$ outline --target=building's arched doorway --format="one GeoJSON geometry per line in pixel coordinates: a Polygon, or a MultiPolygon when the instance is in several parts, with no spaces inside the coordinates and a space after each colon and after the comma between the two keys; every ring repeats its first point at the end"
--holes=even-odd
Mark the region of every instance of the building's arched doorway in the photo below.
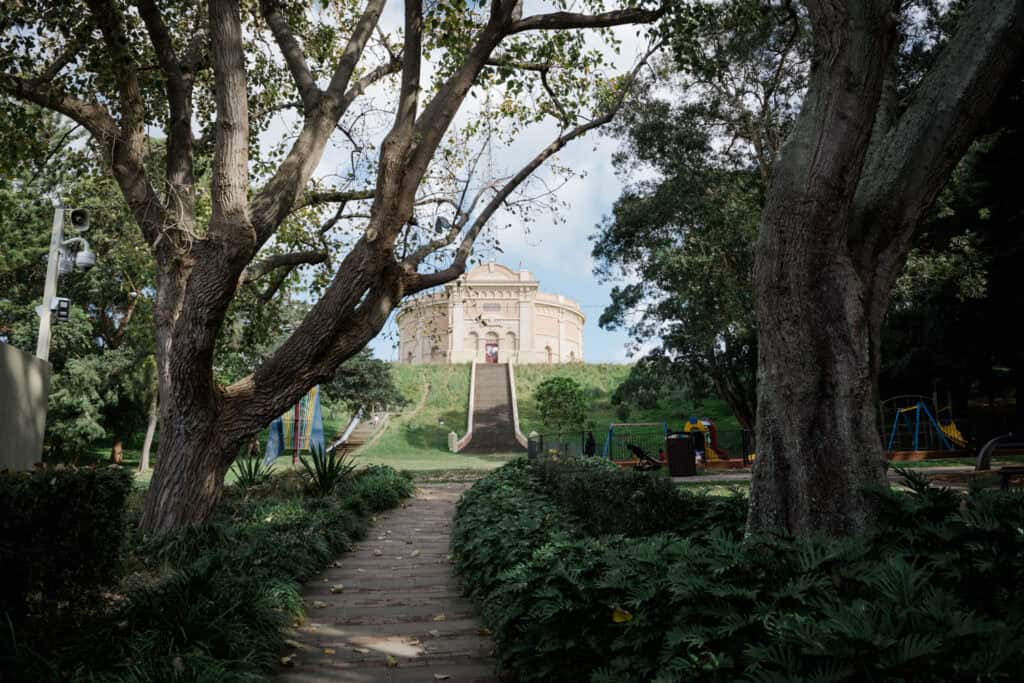
{"type": "Polygon", "coordinates": [[[497,333],[491,332],[485,338],[484,360],[488,363],[498,363],[499,357],[499,338],[497,333]]]}

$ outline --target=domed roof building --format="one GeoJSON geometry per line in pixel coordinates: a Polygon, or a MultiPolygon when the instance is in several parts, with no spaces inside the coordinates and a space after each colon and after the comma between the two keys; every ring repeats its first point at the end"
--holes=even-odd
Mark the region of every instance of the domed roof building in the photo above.
{"type": "Polygon", "coordinates": [[[564,296],[539,292],[539,282],[526,270],[515,271],[498,263],[487,263],[474,268],[442,289],[410,300],[403,305],[396,318],[399,331],[399,361],[410,363],[514,362],[518,364],[579,362],[583,360],[583,327],[585,319],[579,305],[564,296]]]}

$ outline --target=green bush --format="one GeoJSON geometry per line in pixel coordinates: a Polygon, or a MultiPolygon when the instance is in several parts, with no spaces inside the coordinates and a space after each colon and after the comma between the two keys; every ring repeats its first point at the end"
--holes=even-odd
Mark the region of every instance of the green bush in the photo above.
{"type": "Polygon", "coordinates": [[[668,479],[649,472],[624,470],[606,460],[597,458],[554,459],[538,460],[535,473],[544,491],[578,518],[581,525],[593,535],[620,534],[631,536],[644,536],[662,532],[674,532],[687,536],[708,528],[719,528],[733,536],[742,535],[745,523],[747,506],[746,497],[739,493],[732,496],[712,496],[702,492],[679,489],[668,479]]]}
{"type": "Polygon", "coordinates": [[[82,593],[106,584],[117,573],[124,534],[124,514],[126,501],[132,487],[130,472],[117,467],[48,469],[31,472],[0,474],[0,566],[4,577],[0,584],[0,612],[17,624],[34,611],[82,597],[82,593]]]}
{"type": "Polygon", "coordinates": [[[297,473],[275,476],[265,485],[249,491],[229,487],[210,522],[152,538],[135,533],[123,563],[127,570],[102,612],[81,623],[79,632],[43,653],[38,642],[20,642],[17,652],[4,664],[14,680],[74,679],[96,681],[261,681],[283,646],[282,627],[303,613],[300,585],[366,533],[366,513],[384,504],[383,490],[394,486],[399,493],[385,500],[397,502],[411,491],[408,480],[389,468],[375,468],[355,478],[362,484],[334,495],[308,496],[297,473]]]}
{"type": "MultiPolygon", "coordinates": [[[[459,507],[452,537],[456,566],[482,602],[485,620],[497,640],[500,667],[522,681],[680,681],[907,680],[930,681],[1010,680],[1024,668],[1024,601],[1015,589],[1024,574],[1024,495],[979,492],[966,499],[913,481],[914,494],[876,492],[884,523],[874,535],[842,541],[744,538],[718,523],[696,524],[688,532],[634,536],[593,534],[586,520],[543,492],[542,477],[551,477],[552,468],[536,473],[518,462],[486,477],[467,493],[459,507]]],[[[623,480],[613,473],[593,468],[587,477],[623,480]]],[[[608,505],[621,504],[633,494],[623,488],[608,505]]]]}
{"type": "Polygon", "coordinates": [[[371,465],[357,473],[349,488],[348,496],[350,500],[359,502],[359,511],[373,513],[396,507],[402,499],[412,496],[415,489],[412,473],[406,472],[399,472],[388,466],[371,465]]]}

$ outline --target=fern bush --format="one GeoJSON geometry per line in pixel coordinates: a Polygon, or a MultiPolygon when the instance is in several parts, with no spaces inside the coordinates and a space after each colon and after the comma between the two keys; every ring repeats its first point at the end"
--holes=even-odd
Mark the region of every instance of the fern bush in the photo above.
{"type": "MultiPolygon", "coordinates": [[[[467,585],[482,603],[484,618],[497,640],[500,668],[519,681],[871,681],[894,680],[939,681],[1014,680],[1024,668],[1024,602],[1015,590],[1024,574],[1024,495],[982,491],[967,497],[929,486],[908,474],[913,493],[875,492],[883,523],[873,535],[839,541],[823,538],[801,541],[773,538],[743,538],[733,500],[724,503],[682,496],[691,519],[671,532],[645,527],[642,533],[603,533],[609,527],[592,496],[604,495],[605,506],[626,510],[637,489],[646,497],[649,483],[598,467],[546,464],[534,468],[518,461],[486,477],[462,498],[452,534],[455,562],[467,585]],[[708,503],[703,516],[697,503],[708,503]]],[[[648,516],[625,514],[648,525],[648,516]]]]}

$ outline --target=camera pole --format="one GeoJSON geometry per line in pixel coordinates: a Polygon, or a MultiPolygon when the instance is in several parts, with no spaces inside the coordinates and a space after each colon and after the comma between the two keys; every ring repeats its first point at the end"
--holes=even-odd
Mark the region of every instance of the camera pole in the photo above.
{"type": "Polygon", "coordinates": [[[40,312],[40,324],[37,345],[36,356],[44,361],[48,361],[51,334],[52,306],[57,293],[59,266],[63,236],[64,208],[62,203],[58,201],[55,206],[48,260],[43,300],[40,312]]]}

